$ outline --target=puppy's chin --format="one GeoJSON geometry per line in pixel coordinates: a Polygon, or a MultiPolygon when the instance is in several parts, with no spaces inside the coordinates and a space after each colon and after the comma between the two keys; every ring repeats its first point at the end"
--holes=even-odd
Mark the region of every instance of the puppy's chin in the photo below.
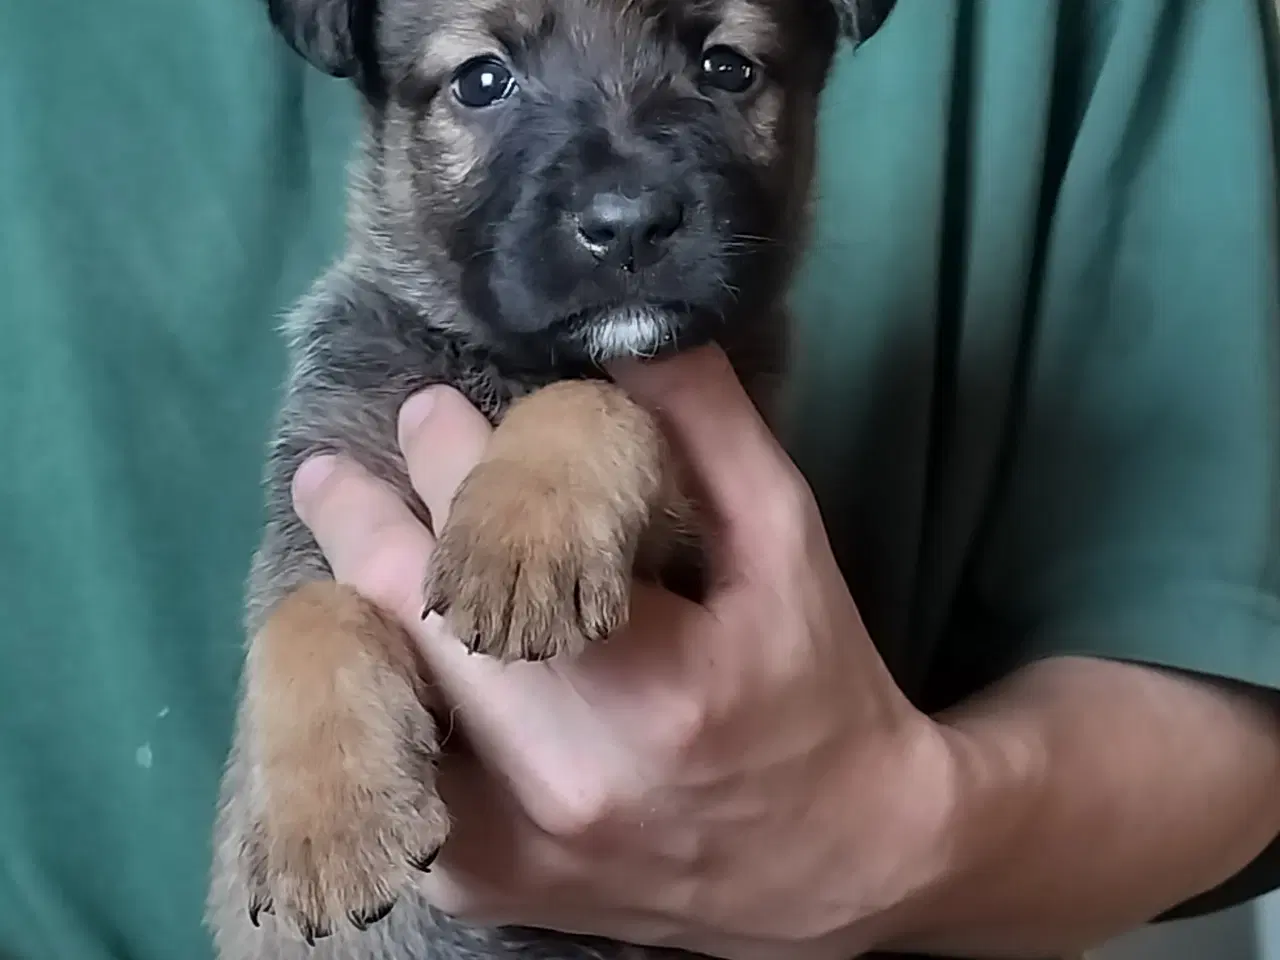
{"type": "Polygon", "coordinates": [[[559,339],[569,350],[596,364],[627,358],[650,358],[702,345],[713,339],[716,323],[714,316],[706,311],[680,309],[665,305],[633,304],[584,313],[564,323],[559,339]]]}

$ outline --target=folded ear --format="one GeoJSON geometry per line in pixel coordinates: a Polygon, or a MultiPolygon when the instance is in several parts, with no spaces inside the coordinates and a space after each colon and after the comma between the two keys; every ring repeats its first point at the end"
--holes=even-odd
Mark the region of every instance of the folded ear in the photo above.
{"type": "Polygon", "coordinates": [[[373,34],[376,11],[376,0],[266,0],[271,22],[293,49],[321,71],[332,76],[360,80],[368,71],[374,51],[373,34]]]}
{"type": "Polygon", "coordinates": [[[855,45],[860,44],[871,37],[882,25],[896,4],[897,0],[833,0],[841,21],[843,32],[855,45]]]}

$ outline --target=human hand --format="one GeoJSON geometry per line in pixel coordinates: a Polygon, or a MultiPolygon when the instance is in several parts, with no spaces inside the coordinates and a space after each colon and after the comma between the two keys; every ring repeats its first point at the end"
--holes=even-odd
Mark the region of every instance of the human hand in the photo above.
{"type": "MultiPolygon", "coordinates": [[[[503,665],[467,654],[436,615],[420,622],[421,589],[434,541],[395,494],[350,463],[325,474],[304,467],[296,487],[297,504],[339,577],[409,625],[472,753],[450,757],[440,783],[456,825],[424,889],[445,912],[479,923],[528,925],[727,957],[846,958],[874,945],[897,905],[926,888],[940,870],[950,774],[943,737],[898,691],[868,636],[832,555],[812,495],[744,394],[722,353],[712,348],[614,371],[620,384],[659,415],[697,479],[711,527],[713,589],[701,605],[637,584],[628,627],[573,661],[503,665]]],[[[405,406],[400,436],[416,489],[440,526],[455,489],[481,456],[491,431],[484,418],[453,391],[440,389],[405,406]]]]}

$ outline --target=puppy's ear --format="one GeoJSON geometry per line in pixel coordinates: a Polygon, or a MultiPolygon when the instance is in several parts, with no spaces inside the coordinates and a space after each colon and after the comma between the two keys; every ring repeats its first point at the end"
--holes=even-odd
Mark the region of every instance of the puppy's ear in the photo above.
{"type": "Polygon", "coordinates": [[[360,81],[366,78],[375,62],[374,32],[377,0],[266,0],[271,22],[293,49],[318,69],[332,76],[360,81]]]}
{"type": "Polygon", "coordinates": [[[839,16],[844,34],[856,45],[860,44],[870,38],[883,24],[895,6],[898,0],[833,0],[839,16]]]}

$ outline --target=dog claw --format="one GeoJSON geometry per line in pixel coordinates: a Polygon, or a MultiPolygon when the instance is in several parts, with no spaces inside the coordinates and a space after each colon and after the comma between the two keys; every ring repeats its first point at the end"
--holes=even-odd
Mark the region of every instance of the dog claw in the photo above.
{"type": "Polygon", "coordinates": [[[351,922],[358,930],[363,931],[372,925],[377,923],[389,915],[395,904],[394,900],[367,911],[351,911],[348,916],[351,922]]]}
{"type": "Polygon", "coordinates": [[[436,593],[434,589],[430,589],[427,593],[425,600],[422,616],[424,620],[432,613],[442,616],[446,613],[449,605],[446,597],[436,593]]]}
{"type": "Polygon", "coordinates": [[[273,914],[274,910],[271,899],[261,900],[254,899],[250,904],[248,908],[248,915],[251,922],[255,928],[260,926],[260,915],[265,914],[269,915],[273,914]]]}
{"type": "Polygon", "coordinates": [[[301,928],[302,937],[309,947],[315,947],[315,941],[331,936],[331,931],[325,927],[304,922],[301,928]]]}
{"type": "Polygon", "coordinates": [[[440,851],[437,849],[423,856],[410,858],[409,863],[414,869],[424,873],[429,872],[433,864],[436,860],[440,851]]]}

